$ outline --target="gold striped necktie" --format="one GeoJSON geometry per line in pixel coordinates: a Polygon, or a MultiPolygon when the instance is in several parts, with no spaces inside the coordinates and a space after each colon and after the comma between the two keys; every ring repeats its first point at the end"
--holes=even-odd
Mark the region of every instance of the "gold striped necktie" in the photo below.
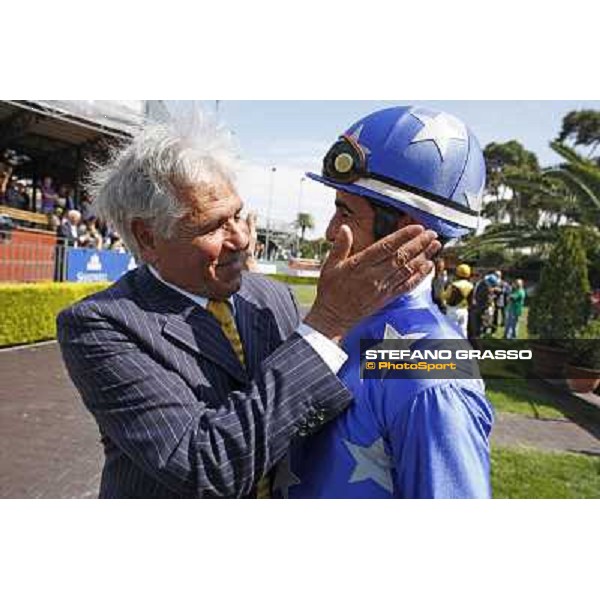
{"type": "MultiPolygon", "coordinates": [[[[233,349],[241,364],[245,366],[245,357],[243,348],[239,334],[232,312],[229,302],[225,301],[210,300],[207,305],[207,309],[215,318],[218,322],[225,336],[229,341],[233,349]]],[[[265,475],[259,482],[257,488],[257,498],[270,498],[270,483],[269,476],[265,475]]]]}
{"type": "Polygon", "coordinates": [[[209,300],[207,309],[216,319],[220,325],[225,336],[229,341],[235,353],[241,364],[245,366],[245,358],[243,348],[237,327],[235,323],[229,302],[225,301],[209,300]]]}

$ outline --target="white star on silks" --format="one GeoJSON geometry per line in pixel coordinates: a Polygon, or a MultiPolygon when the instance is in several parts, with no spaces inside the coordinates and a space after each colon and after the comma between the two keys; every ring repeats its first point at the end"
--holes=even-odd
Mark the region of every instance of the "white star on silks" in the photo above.
{"type": "Polygon", "coordinates": [[[382,487],[390,493],[393,493],[393,484],[391,472],[391,461],[384,449],[383,438],[378,438],[371,446],[365,447],[354,444],[346,440],[343,441],[354,460],[356,464],[349,479],[349,483],[358,483],[370,479],[382,487]]]}
{"type": "MultiPolygon", "coordinates": [[[[423,332],[416,332],[404,334],[398,332],[391,324],[387,323],[385,325],[383,340],[370,349],[377,350],[384,349],[389,350],[385,346],[384,342],[387,340],[403,340],[408,341],[408,349],[410,350],[412,346],[416,341],[427,337],[427,333],[423,332]]],[[[364,366],[364,361],[361,361],[361,380],[363,377],[362,375],[364,366]]]]}
{"type": "Polygon", "coordinates": [[[300,484],[301,480],[291,471],[291,458],[289,452],[284,459],[277,466],[273,483],[273,490],[281,490],[282,498],[289,499],[289,488],[296,485],[300,484]]]}
{"type": "Polygon", "coordinates": [[[384,333],[384,340],[415,340],[408,346],[412,346],[412,343],[427,336],[427,333],[421,332],[415,332],[411,333],[403,334],[397,331],[393,326],[386,322],[384,333]]]}
{"type": "Polygon", "coordinates": [[[462,141],[466,141],[467,137],[465,126],[459,121],[449,115],[442,113],[438,113],[434,118],[417,110],[410,114],[416,118],[424,125],[411,141],[411,144],[416,142],[431,141],[435,144],[440,154],[441,160],[443,161],[447,152],[450,140],[454,139],[462,141]]]}

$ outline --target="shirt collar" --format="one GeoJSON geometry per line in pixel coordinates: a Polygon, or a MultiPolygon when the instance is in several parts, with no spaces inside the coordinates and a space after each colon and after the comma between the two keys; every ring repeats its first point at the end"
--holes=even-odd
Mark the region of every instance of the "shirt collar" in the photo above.
{"type": "MultiPolygon", "coordinates": [[[[147,268],[154,277],[168,287],[185,296],[206,310],[209,300],[209,298],[199,295],[191,293],[171,283],[164,280],[153,265],[147,264],[147,268]]],[[[234,315],[235,315],[235,305],[232,297],[226,299],[231,308],[234,315]]]]}

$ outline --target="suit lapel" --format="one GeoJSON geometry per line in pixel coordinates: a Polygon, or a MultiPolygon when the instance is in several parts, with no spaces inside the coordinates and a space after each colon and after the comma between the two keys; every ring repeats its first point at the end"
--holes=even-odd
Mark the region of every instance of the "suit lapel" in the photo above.
{"type": "Polygon", "coordinates": [[[144,265],[138,269],[135,282],[140,303],[157,313],[162,314],[163,320],[162,334],[171,341],[219,365],[233,377],[242,383],[248,383],[248,376],[216,320],[204,309],[190,299],[165,285],[154,277],[144,265]]]}
{"type": "Polygon", "coordinates": [[[167,319],[163,327],[163,335],[177,343],[219,365],[240,382],[247,383],[248,375],[239,361],[229,341],[224,335],[221,328],[212,315],[198,306],[185,319],[174,316],[167,319]]]}

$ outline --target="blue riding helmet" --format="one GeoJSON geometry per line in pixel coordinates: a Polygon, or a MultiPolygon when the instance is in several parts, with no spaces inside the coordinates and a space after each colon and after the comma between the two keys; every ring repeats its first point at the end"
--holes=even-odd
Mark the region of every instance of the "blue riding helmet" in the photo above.
{"type": "Polygon", "coordinates": [[[493,286],[491,287],[496,287],[500,284],[500,280],[497,275],[492,273],[485,276],[484,278],[488,285],[493,286]]]}
{"type": "Polygon", "coordinates": [[[464,123],[451,115],[425,108],[409,106],[385,109],[368,115],[350,127],[329,150],[324,159],[322,175],[307,173],[308,177],[329,186],[405,212],[446,238],[458,238],[477,228],[485,180],[485,164],[483,154],[476,138],[464,123]]]}

